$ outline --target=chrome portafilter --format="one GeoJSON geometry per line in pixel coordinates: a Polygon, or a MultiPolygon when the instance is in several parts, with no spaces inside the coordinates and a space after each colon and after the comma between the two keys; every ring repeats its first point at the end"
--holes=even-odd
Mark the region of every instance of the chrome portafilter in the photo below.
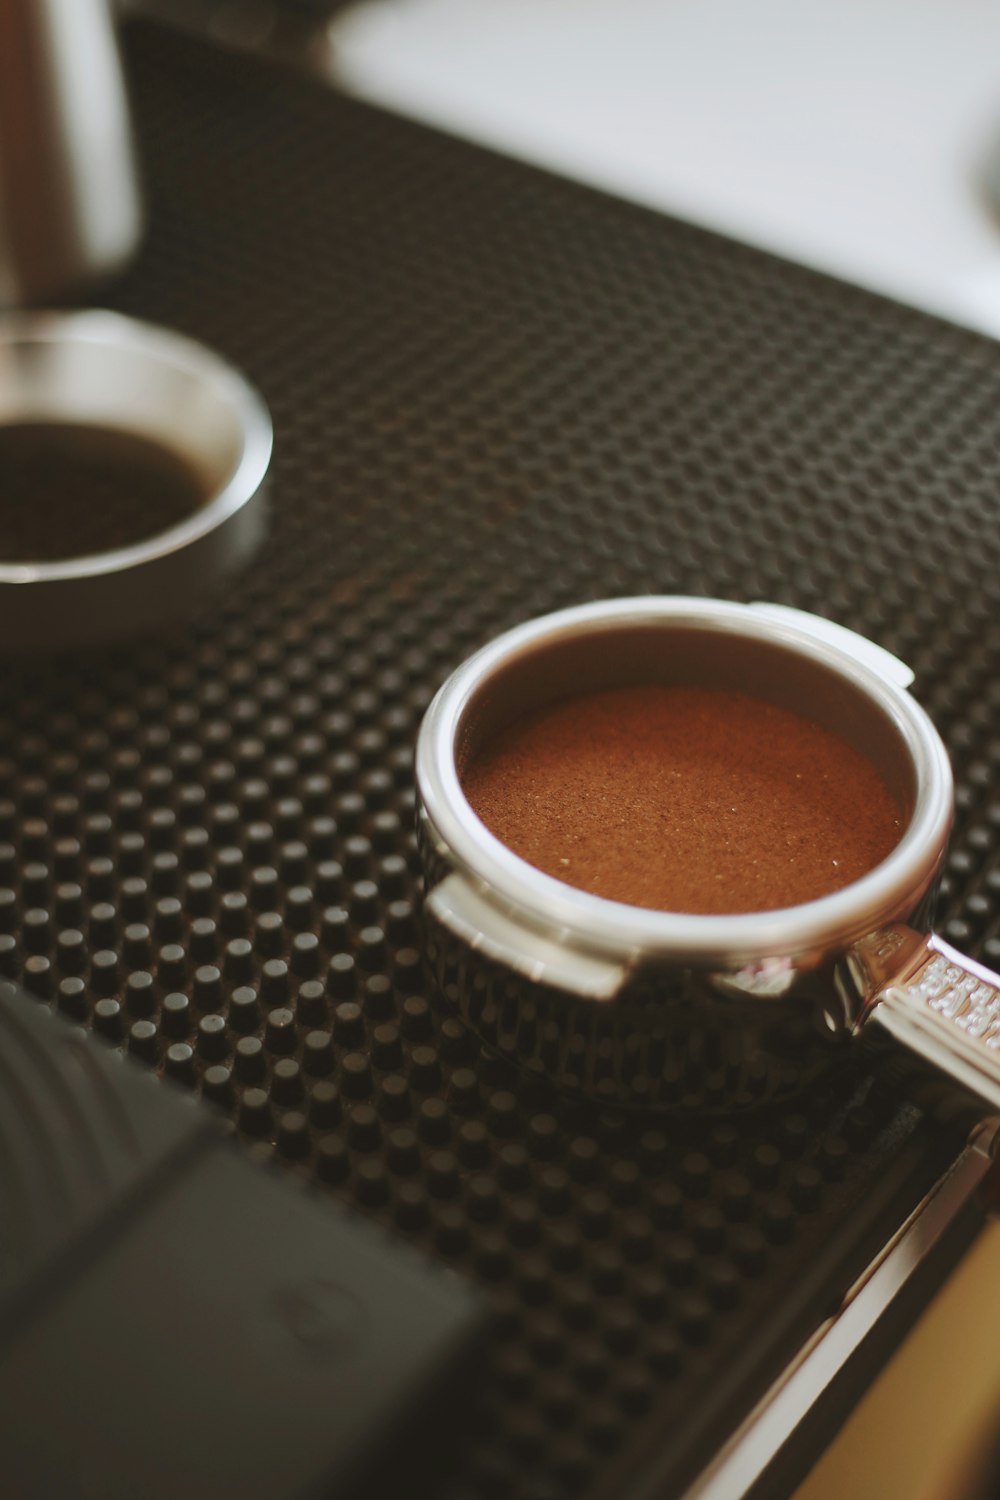
{"type": "Polygon", "coordinates": [[[1000,980],[929,931],[930,900],[952,822],[952,777],[945,749],[931,721],[907,689],[913,676],[901,662],[853,633],[796,610],[682,597],[645,597],[591,603],[523,624],[487,645],[454,673],[431,704],[420,731],[416,761],[421,843],[427,885],[425,941],[437,982],[486,1044],[563,1088],[616,1104],[674,1109],[727,1109],[793,1092],[829,1062],[831,1048],[872,1029],[886,1033],[991,1108],[1000,1108],[1000,980]],[[513,722],[567,697],[648,682],[736,691],[792,711],[839,736],[872,765],[903,811],[903,834],[887,858],[855,882],[818,899],[787,908],[716,916],[640,909],[575,889],[520,859],[480,822],[462,791],[461,772],[478,751],[513,722]]]}

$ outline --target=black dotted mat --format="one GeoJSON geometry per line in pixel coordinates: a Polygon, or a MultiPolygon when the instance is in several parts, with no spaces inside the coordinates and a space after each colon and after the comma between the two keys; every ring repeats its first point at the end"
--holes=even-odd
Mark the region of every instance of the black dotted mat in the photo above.
{"type": "Polygon", "coordinates": [[[619,1117],[565,1102],[478,1049],[421,977],[410,756],[421,713],[444,674],[485,638],[521,619],[585,598],[646,591],[771,598],[807,607],[859,629],[906,657],[956,759],[960,818],[942,899],[945,935],[994,960],[1000,943],[996,707],[1000,697],[1000,531],[996,528],[1000,368],[993,344],[805,271],[346,101],[303,81],[153,29],[133,28],[127,46],[150,201],[149,244],[111,301],[218,346],[260,385],[276,420],[273,536],[253,570],[193,630],[107,654],[5,669],[1,679],[0,968],[226,1109],[242,1133],[480,1282],[498,1310],[497,1344],[472,1431],[458,1434],[450,1497],[623,1495],[656,1443],[662,1495],[676,1492],[959,1147],[959,1136],[929,1125],[861,1060],[792,1107],[710,1124],[619,1117]]]}

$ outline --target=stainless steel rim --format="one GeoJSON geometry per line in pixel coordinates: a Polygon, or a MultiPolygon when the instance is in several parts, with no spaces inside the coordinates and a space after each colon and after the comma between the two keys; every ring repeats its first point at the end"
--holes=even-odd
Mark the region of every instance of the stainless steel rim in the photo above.
{"type": "MultiPolygon", "coordinates": [[[[241,434],[242,448],[236,466],[213,497],[176,525],[130,546],[51,562],[0,563],[0,587],[17,587],[92,579],[142,566],[186,548],[220,527],[251,502],[259,491],[269,464],[273,442],[271,421],[263,400],[235,368],[200,344],[170,330],[107,311],[72,313],[12,314],[0,322],[0,384],[4,373],[4,363],[16,348],[60,344],[104,346],[135,353],[162,368],[176,371],[198,381],[226,404],[241,434]]],[[[42,411],[42,415],[58,418],[58,408],[42,411]]]]}
{"type": "Polygon", "coordinates": [[[952,817],[952,778],[946,751],[930,719],[910,694],[827,642],[821,642],[789,621],[768,619],[746,605],[676,596],[649,596],[585,604],[528,622],[495,639],[455,671],[431,704],[419,734],[415,766],[424,812],[459,870],[534,929],[565,935],[592,952],[634,960],[643,958],[722,969],[771,957],[838,951],[905,911],[913,892],[926,885],[944,849],[952,817]],[[684,626],[775,643],[838,674],[880,705],[905,746],[916,774],[917,798],[911,822],[895,850],[881,865],[853,885],[817,901],[782,910],[729,916],[690,916],[641,910],[576,890],[524,863],[482,825],[463,796],[455,760],[456,733],[472,696],[499,668],[520,654],[572,636],[638,626],[684,626]]]}

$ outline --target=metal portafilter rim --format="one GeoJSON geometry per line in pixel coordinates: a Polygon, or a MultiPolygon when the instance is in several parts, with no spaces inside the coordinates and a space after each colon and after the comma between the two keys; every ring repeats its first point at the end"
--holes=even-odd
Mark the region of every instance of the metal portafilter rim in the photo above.
{"type": "Polygon", "coordinates": [[[0,422],[63,422],[113,430],[145,439],[180,458],[201,478],[207,499],[177,523],[127,546],[47,561],[0,562],[0,641],[7,652],[89,644],[152,629],[188,614],[194,602],[211,595],[256,550],[265,530],[264,481],[272,450],[272,425],[263,399],[234,367],[199,343],[172,331],[110,311],[12,314],[0,319],[0,422]]]}
{"type": "Polygon", "coordinates": [[[1000,978],[925,930],[928,901],[945,852],[953,811],[952,777],[945,748],[926,713],[906,690],[913,676],[887,652],[829,622],[787,608],[678,597],[645,597],[581,605],[517,627],[485,647],[451,675],[429,709],[419,734],[416,763],[421,845],[427,879],[427,943],[435,975],[485,1041],[574,1092],[594,1093],[609,1103],[688,1108],[722,1107],[727,1078],[740,1098],[774,1096],[794,1059],[808,1056],[807,1031],[887,1033],[955,1097],[1000,1109],[1000,978]],[[841,735],[879,770],[907,814],[903,835],[889,856],[860,880],[817,900],[778,910],[718,916],[647,911],[581,892],[531,867],[487,831],[463,796],[460,773],[466,757],[523,713],[565,697],[642,681],[734,689],[792,709],[841,735]]]}
{"type": "MultiPolygon", "coordinates": [[[[488,644],[457,669],[432,702],[419,734],[416,763],[423,814],[458,872],[503,909],[538,930],[597,955],[725,969],[780,956],[815,955],[842,948],[880,926],[909,914],[919,903],[937,871],[952,819],[952,779],[946,752],[927,714],[905,689],[851,655],[825,633],[818,635],[793,618],[797,610],[776,619],[752,606],[680,596],[651,596],[605,601],[573,607],[517,627],[488,644]],[[789,677],[827,671],[879,706],[889,736],[894,736],[913,769],[914,791],[911,818],[900,842],[883,863],[849,887],[793,908],[728,916],[689,915],[639,909],[574,889],[527,864],[486,829],[469,806],[461,787],[459,759],[479,704],[489,700],[494,684],[539,661],[573,639],[607,642],[634,631],[696,634],[715,641],[721,656],[734,640],[759,642],[762,649],[779,653],[789,677]]],[[[587,690],[586,685],[563,681],[551,696],[587,690]]]]}

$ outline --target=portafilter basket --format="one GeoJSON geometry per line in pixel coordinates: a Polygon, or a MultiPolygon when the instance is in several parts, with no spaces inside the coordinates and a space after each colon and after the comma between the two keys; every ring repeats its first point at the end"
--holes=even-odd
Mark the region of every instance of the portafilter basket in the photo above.
{"type": "Polygon", "coordinates": [[[0,651],[13,652],[89,645],[140,634],[185,618],[200,602],[216,598],[233,573],[250,559],[265,533],[264,481],[272,450],[272,426],[264,401],[236,369],[204,346],[175,332],[114,313],[98,310],[73,313],[14,314],[0,320],[0,424],[59,423],[108,431],[143,440],[173,456],[198,478],[202,501],[173,525],[112,549],[75,556],[72,547],[52,560],[0,559],[0,651]]]}
{"type": "Polygon", "coordinates": [[[930,898],[945,852],[953,811],[952,777],[946,751],[929,717],[907,690],[913,676],[900,661],[852,632],[794,609],[683,597],[640,597],[582,605],[521,625],[491,642],[456,670],[433,700],[421,727],[416,756],[420,839],[427,885],[425,943],[437,982],[487,1045],[561,1087],[618,1105],[726,1111],[800,1089],[847,1040],[871,1027],[887,1033],[991,1108],[1000,1107],[1000,980],[929,931],[930,898]],[[887,859],[852,884],[825,897],[783,909],[722,916],[643,910],[583,892],[537,870],[513,853],[476,816],[461,790],[461,768],[489,739],[523,715],[565,697],[649,682],[735,691],[790,709],[840,736],[874,766],[904,811],[904,832],[887,859]]]}

